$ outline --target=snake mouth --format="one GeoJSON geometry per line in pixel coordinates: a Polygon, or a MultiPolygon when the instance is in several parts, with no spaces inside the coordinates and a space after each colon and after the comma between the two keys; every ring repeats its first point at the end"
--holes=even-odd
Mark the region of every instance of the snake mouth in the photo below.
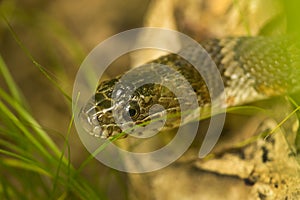
{"type": "Polygon", "coordinates": [[[84,131],[96,137],[106,137],[102,134],[104,133],[102,130],[97,118],[96,112],[94,108],[91,108],[87,110],[86,107],[83,107],[80,112],[79,115],[79,121],[84,131]]]}
{"type": "Polygon", "coordinates": [[[86,106],[82,107],[80,111],[78,116],[79,122],[84,131],[91,135],[96,137],[99,138],[107,139],[112,137],[118,134],[122,133],[122,131],[116,124],[111,121],[110,120],[111,124],[105,123],[108,121],[104,121],[102,120],[107,118],[106,113],[99,111],[97,111],[97,105],[96,105],[92,102],[88,102],[86,106]]]}
{"type": "Polygon", "coordinates": [[[87,104],[83,107],[81,109],[78,116],[80,124],[84,131],[96,137],[105,138],[106,138],[105,133],[102,129],[98,120],[96,108],[96,106],[93,102],[92,100],[89,100],[87,104]]]}

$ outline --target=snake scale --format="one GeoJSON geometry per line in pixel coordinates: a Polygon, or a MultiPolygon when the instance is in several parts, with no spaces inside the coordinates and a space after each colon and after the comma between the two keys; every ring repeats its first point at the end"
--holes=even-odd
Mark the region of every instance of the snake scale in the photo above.
{"type": "MultiPolygon", "coordinates": [[[[297,91],[299,86],[300,64],[300,51],[299,44],[288,36],[276,37],[267,37],[259,36],[257,37],[244,37],[217,39],[211,39],[206,41],[201,44],[216,65],[221,75],[224,86],[224,90],[227,106],[234,106],[289,93],[297,91]]],[[[126,113],[130,116],[132,123],[130,127],[150,121],[153,116],[159,116],[160,111],[150,113],[151,106],[158,104],[164,107],[166,113],[173,113],[180,112],[179,100],[177,96],[168,88],[156,83],[147,84],[137,88],[138,79],[125,86],[118,93],[120,98],[128,87],[135,92],[123,100],[126,101],[118,115],[121,117],[126,113]]],[[[113,105],[114,101],[112,97],[113,88],[118,82],[122,76],[119,76],[110,80],[102,82],[98,85],[95,95],[89,101],[81,110],[80,115],[81,122],[84,129],[92,135],[103,138],[109,138],[123,132],[117,124],[112,112],[118,105],[113,105]]],[[[209,106],[211,102],[210,93],[202,77],[190,63],[177,54],[167,54],[137,68],[135,72],[142,77],[150,77],[160,73],[162,77],[160,81],[163,81],[172,79],[180,89],[180,80],[177,80],[178,73],[173,74],[169,72],[158,71],[153,63],[166,65],[178,72],[187,80],[195,93],[200,107],[209,106]]],[[[165,124],[165,128],[177,128],[180,124],[178,121],[170,119],[165,124]]],[[[201,67],[208,70],[211,66],[202,61],[201,67]]],[[[193,56],[194,48],[185,50],[193,56]]],[[[208,81],[214,82],[213,77],[208,77],[208,81]]],[[[221,91],[216,91],[214,95],[220,95],[221,91]]],[[[182,87],[182,92],[186,89],[182,87]]]]}

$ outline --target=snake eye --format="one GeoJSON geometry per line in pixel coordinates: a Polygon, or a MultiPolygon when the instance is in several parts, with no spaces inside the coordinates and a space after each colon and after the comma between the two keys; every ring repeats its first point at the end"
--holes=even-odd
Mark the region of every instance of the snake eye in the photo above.
{"type": "Polygon", "coordinates": [[[139,106],[137,102],[133,101],[135,102],[131,102],[128,109],[129,115],[132,119],[135,119],[139,116],[140,112],[139,106]]]}
{"type": "Polygon", "coordinates": [[[133,117],[136,115],[137,111],[134,109],[129,109],[129,114],[132,118],[133,117]]]}

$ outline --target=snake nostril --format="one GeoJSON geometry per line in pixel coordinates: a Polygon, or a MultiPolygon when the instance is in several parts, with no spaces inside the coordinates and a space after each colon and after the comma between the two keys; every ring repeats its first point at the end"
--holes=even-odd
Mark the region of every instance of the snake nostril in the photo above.
{"type": "Polygon", "coordinates": [[[96,115],[91,118],[90,119],[91,123],[96,126],[100,125],[99,124],[98,117],[96,115]]]}

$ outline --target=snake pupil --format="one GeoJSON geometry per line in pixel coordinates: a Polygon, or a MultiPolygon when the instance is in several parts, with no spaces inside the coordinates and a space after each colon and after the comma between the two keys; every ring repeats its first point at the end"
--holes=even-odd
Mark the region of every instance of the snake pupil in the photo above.
{"type": "Polygon", "coordinates": [[[129,115],[132,119],[136,119],[139,115],[139,106],[137,102],[135,101],[131,101],[127,110],[129,114],[129,115]]]}
{"type": "Polygon", "coordinates": [[[134,109],[129,109],[129,113],[130,117],[132,117],[136,115],[137,111],[134,109]]]}

